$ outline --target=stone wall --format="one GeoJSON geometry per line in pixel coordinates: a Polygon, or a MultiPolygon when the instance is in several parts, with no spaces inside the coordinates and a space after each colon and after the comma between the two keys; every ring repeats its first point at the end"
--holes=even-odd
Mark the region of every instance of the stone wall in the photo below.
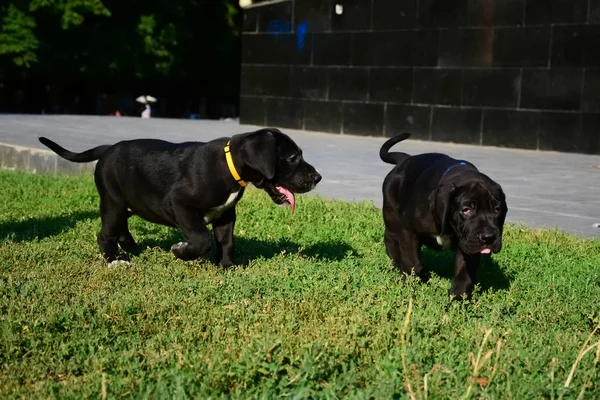
{"type": "Polygon", "coordinates": [[[9,144],[4,143],[0,143],[0,169],[21,170],[36,173],[41,173],[54,175],[59,174],[77,175],[94,172],[96,161],[88,163],[77,163],[71,162],[60,157],[50,150],[46,150],[9,144]]]}
{"type": "Polygon", "coordinates": [[[246,123],[356,135],[390,136],[409,130],[417,139],[533,149],[600,154],[600,0],[277,0],[257,4],[244,10],[242,53],[241,122],[246,123]]]}

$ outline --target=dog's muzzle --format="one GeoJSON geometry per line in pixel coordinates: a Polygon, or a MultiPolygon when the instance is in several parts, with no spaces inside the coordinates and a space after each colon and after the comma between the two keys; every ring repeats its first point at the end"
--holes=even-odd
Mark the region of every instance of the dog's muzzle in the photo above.
{"type": "Polygon", "coordinates": [[[502,247],[502,239],[500,231],[487,230],[482,232],[470,234],[466,237],[459,239],[459,244],[462,252],[466,254],[480,254],[485,255],[499,252],[502,247]]]}

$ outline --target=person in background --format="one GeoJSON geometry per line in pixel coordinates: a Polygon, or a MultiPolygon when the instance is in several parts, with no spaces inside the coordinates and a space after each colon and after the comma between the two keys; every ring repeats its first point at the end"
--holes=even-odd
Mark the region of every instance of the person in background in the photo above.
{"type": "Polygon", "coordinates": [[[142,95],[137,98],[136,101],[140,103],[145,105],[145,107],[141,114],[141,118],[145,119],[150,118],[151,118],[151,108],[150,104],[155,102],[158,100],[152,96],[148,95],[142,95]]]}

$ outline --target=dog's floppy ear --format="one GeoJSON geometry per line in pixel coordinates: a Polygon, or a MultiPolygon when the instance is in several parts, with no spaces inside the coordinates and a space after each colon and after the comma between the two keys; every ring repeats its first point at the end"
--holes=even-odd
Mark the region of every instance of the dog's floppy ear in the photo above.
{"type": "Polygon", "coordinates": [[[243,141],[240,147],[240,155],[245,165],[261,174],[267,180],[272,180],[275,176],[277,160],[277,142],[272,132],[266,129],[262,129],[258,131],[250,133],[243,141]]]}
{"type": "Polygon", "coordinates": [[[449,184],[442,184],[437,187],[435,191],[433,191],[429,197],[430,208],[437,223],[440,228],[440,235],[445,234],[448,226],[449,213],[451,212],[452,198],[455,193],[457,188],[454,183],[449,184]]]}
{"type": "Polygon", "coordinates": [[[500,185],[496,183],[496,185],[497,195],[501,203],[502,211],[501,210],[500,221],[500,225],[503,226],[508,210],[505,193],[503,191],[500,185]]]}

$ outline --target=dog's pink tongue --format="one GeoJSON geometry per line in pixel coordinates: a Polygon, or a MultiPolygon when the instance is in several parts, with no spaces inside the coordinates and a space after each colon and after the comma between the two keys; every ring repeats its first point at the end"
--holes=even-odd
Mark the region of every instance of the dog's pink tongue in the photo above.
{"type": "Polygon", "coordinates": [[[491,250],[486,248],[487,249],[483,249],[481,252],[481,254],[490,254],[491,252],[491,250]]]}
{"type": "Polygon", "coordinates": [[[293,193],[285,188],[281,186],[277,185],[276,188],[280,193],[284,195],[291,208],[292,213],[294,213],[295,207],[295,197],[293,193]]]}

